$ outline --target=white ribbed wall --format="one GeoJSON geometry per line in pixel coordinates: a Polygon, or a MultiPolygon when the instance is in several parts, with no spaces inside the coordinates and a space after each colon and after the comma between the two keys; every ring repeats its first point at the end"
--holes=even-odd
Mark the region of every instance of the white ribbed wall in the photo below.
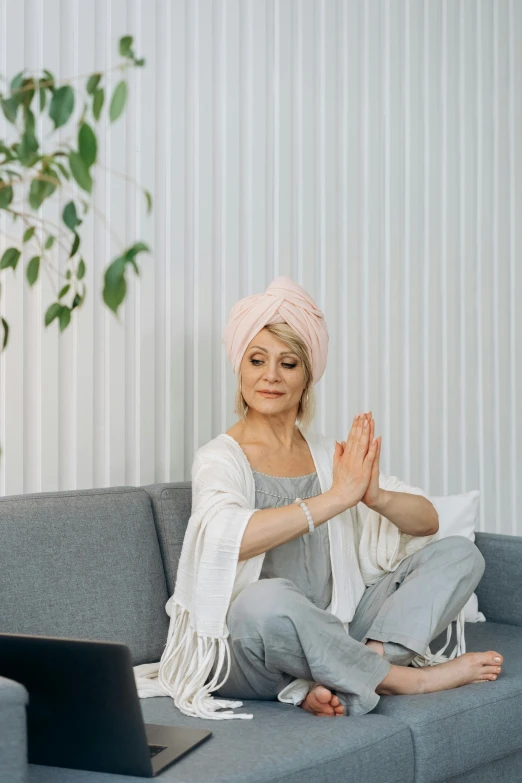
{"type": "MultiPolygon", "coordinates": [[[[43,315],[54,295],[47,276],[30,291],[21,270],[2,272],[2,310],[11,325],[10,346],[0,359],[0,495],[190,479],[192,457],[196,448],[232,426],[235,379],[220,341],[232,305],[242,296],[263,291],[275,275],[289,275],[308,290],[324,311],[331,335],[328,368],[318,386],[317,429],[344,440],[355,412],[372,408],[383,443],[381,468],[438,495],[482,489],[481,524],[483,530],[522,534],[522,519],[516,512],[522,475],[522,413],[517,403],[522,391],[522,269],[522,2],[511,0],[131,0],[0,0],[0,72],[11,77],[23,67],[46,67],[63,77],[111,66],[120,36],[130,32],[148,65],[130,76],[131,98],[123,120],[100,130],[102,162],[147,186],[156,199],[153,215],[146,218],[141,194],[126,180],[98,171],[95,205],[111,226],[110,235],[101,220],[82,226],[88,269],[88,298],[70,328],[60,336],[56,322],[44,330],[43,315]],[[122,245],[139,238],[152,244],[153,256],[140,256],[140,282],[129,276],[128,300],[120,322],[101,304],[102,270],[122,245]]],[[[64,201],[44,213],[58,219],[64,201]]]]}

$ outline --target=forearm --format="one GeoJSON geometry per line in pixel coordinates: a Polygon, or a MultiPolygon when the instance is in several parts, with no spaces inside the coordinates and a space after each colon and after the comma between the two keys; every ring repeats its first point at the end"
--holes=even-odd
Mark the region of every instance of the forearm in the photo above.
{"type": "Polygon", "coordinates": [[[438,514],[432,503],[426,498],[420,495],[386,490],[381,490],[379,500],[371,506],[373,510],[387,518],[403,532],[410,535],[419,536],[425,536],[435,533],[439,528],[438,514]]]}
{"type": "MultiPolygon", "coordinates": [[[[244,531],[238,560],[242,561],[253,557],[285,543],[309,532],[307,517],[299,504],[292,503],[287,506],[257,510],[251,517],[244,531]]],[[[316,527],[346,510],[339,500],[328,491],[305,500],[316,527]]]]}

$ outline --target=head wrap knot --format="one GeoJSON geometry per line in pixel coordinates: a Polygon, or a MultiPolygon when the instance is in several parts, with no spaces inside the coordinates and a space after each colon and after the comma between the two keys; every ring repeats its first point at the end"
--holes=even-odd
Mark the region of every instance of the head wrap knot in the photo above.
{"type": "Polygon", "coordinates": [[[326,366],[329,336],[323,313],[303,288],[286,276],[279,276],[272,281],[264,293],[248,296],[238,301],[231,310],[229,320],[223,332],[223,341],[235,374],[238,374],[242,358],[250,342],[261,329],[270,324],[285,322],[297,333],[301,336],[307,346],[311,358],[313,375],[312,384],[316,384],[322,376],[326,366]]]}

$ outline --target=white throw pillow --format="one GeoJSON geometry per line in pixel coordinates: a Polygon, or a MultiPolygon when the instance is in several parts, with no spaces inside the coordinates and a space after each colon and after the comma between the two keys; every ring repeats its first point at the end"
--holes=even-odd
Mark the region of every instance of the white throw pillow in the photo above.
{"type": "MultiPolygon", "coordinates": [[[[455,535],[464,536],[475,542],[475,530],[478,519],[480,496],[480,490],[473,490],[463,494],[443,496],[429,496],[429,500],[433,503],[439,515],[439,530],[441,539],[448,536],[455,535]]],[[[464,608],[466,622],[481,622],[486,621],[484,614],[478,610],[478,601],[476,593],[473,593],[464,608]]]]}

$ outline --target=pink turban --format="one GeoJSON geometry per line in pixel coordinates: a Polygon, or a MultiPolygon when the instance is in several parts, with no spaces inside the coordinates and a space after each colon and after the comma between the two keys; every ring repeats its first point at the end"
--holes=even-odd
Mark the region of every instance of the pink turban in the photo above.
{"type": "Polygon", "coordinates": [[[301,336],[307,346],[311,358],[313,375],[312,384],[316,384],[322,376],[326,366],[329,336],[323,313],[303,288],[286,276],[279,276],[272,281],[264,293],[248,296],[238,301],[232,308],[229,319],[223,333],[223,341],[235,374],[238,374],[242,358],[251,340],[261,329],[270,324],[285,322],[301,336]]]}

